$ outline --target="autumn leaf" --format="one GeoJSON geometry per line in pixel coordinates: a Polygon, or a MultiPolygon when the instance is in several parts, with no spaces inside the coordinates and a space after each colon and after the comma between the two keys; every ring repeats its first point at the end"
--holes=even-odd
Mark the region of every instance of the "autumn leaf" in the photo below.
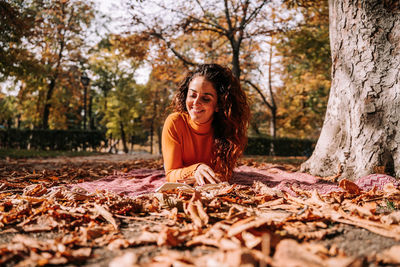
{"type": "Polygon", "coordinates": [[[351,181],[346,179],[342,179],[339,183],[339,186],[351,194],[356,194],[356,195],[360,194],[361,190],[360,189],[355,183],[351,181]]]}

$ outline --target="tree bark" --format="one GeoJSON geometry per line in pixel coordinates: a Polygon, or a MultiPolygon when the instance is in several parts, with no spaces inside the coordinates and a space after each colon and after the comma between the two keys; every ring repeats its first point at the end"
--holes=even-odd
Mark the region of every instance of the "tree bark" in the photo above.
{"type": "Polygon", "coordinates": [[[154,116],[151,121],[150,130],[150,154],[153,154],[153,146],[154,130],[154,118],[155,120],[154,116]]]}
{"type": "MultiPolygon", "coordinates": [[[[270,129],[270,134],[273,139],[277,138],[276,137],[276,118],[277,108],[273,93],[272,86],[272,56],[273,52],[272,47],[272,42],[270,45],[268,61],[268,89],[270,97],[270,103],[271,109],[270,107],[271,112],[270,129]]],[[[272,144],[271,142],[271,152],[274,154],[273,142],[272,144]]]]}
{"type": "Polygon", "coordinates": [[[42,127],[40,128],[47,129],[49,128],[49,122],[48,124],[49,118],[51,105],[51,101],[50,103],[55,87],[55,85],[58,74],[56,73],[55,77],[52,77],[49,84],[49,87],[46,94],[45,103],[42,120],[42,127]]]}
{"type": "Polygon", "coordinates": [[[335,175],[341,169],[341,178],[355,179],[384,168],[386,172],[400,177],[400,131],[398,127],[400,119],[400,6],[397,0],[330,0],[330,32],[332,59],[332,82],[326,115],[322,130],[313,155],[302,165],[301,169],[315,175],[324,176],[335,175]]]}
{"type": "Polygon", "coordinates": [[[126,136],[124,126],[122,122],[119,123],[120,125],[121,139],[122,141],[124,154],[125,153],[127,154],[129,151],[127,144],[126,136]]]}
{"type": "MultiPolygon", "coordinates": [[[[48,129],[49,127],[49,120],[51,105],[51,100],[54,92],[60,69],[62,58],[63,60],[63,53],[65,46],[65,30],[61,26],[58,30],[58,34],[61,36],[61,40],[59,42],[60,47],[58,52],[58,56],[56,65],[54,69],[54,73],[50,79],[49,87],[46,94],[44,110],[42,120],[42,128],[44,129],[48,129]]],[[[73,16],[73,11],[69,20],[68,25],[69,25],[71,20],[73,16]]],[[[64,5],[62,5],[63,7],[62,12],[64,16],[65,14],[64,5]]]]}

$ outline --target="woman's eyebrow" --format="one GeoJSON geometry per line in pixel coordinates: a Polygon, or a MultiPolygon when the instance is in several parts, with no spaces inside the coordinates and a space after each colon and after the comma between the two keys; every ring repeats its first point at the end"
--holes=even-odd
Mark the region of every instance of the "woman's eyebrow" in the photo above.
{"type": "MultiPolygon", "coordinates": [[[[215,97],[215,95],[211,93],[206,93],[208,92],[202,94],[207,95],[209,95],[215,97]]],[[[189,90],[194,92],[197,93],[199,93],[194,89],[189,89],[189,90]]]]}

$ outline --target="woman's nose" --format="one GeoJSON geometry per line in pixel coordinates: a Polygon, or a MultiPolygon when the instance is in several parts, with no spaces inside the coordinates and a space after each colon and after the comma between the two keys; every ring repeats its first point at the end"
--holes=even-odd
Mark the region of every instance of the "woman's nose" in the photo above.
{"type": "Polygon", "coordinates": [[[196,105],[201,103],[200,98],[201,97],[196,97],[194,100],[193,104],[196,105]]]}

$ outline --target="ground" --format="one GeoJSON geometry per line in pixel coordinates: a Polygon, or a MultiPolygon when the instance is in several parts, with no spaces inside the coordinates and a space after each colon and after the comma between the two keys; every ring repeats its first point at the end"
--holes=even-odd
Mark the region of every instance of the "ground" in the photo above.
{"type": "MultiPolygon", "coordinates": [[[[101,193],[88,197],[76,192],[60,191],[54,192],[49,189],[68,184],[97,179],[120,172],[141,168],[162,169],[162,161],[160,157],[142,153],[127,155],[107,155],[69,158],[0,160],[0,265],[11,266],[15,265],[30,266],[52,264],[74,266],[116,266],[120,265],[135,266],[151,264],[200,266],[206,263],[211,266],[240,266],[246,264],[260,266],[395,266],[400,262],[396,257],[400,251],[398,223],[399,219],[398,210],[399,192],[392,188],[382,193],[374,192],[355,195],[354,193],[338,194],[325,198],[306,193],[297,198],[283,196],[264,187],[224,187],[212,188],[206,193],[215,192],[213,198],[205,197],[205,193],[181,192],[172,191],[164,194],[162,200],[155,196],[143,197],[132,200],[101,193]],[[297,262],[291,265],[294,258],[297,262]]],[[[295,172],[303,159],[275,159],[259,157],[242,158],[241,163],[258,167],[280,164],[281,168],[295,172]]]]}

